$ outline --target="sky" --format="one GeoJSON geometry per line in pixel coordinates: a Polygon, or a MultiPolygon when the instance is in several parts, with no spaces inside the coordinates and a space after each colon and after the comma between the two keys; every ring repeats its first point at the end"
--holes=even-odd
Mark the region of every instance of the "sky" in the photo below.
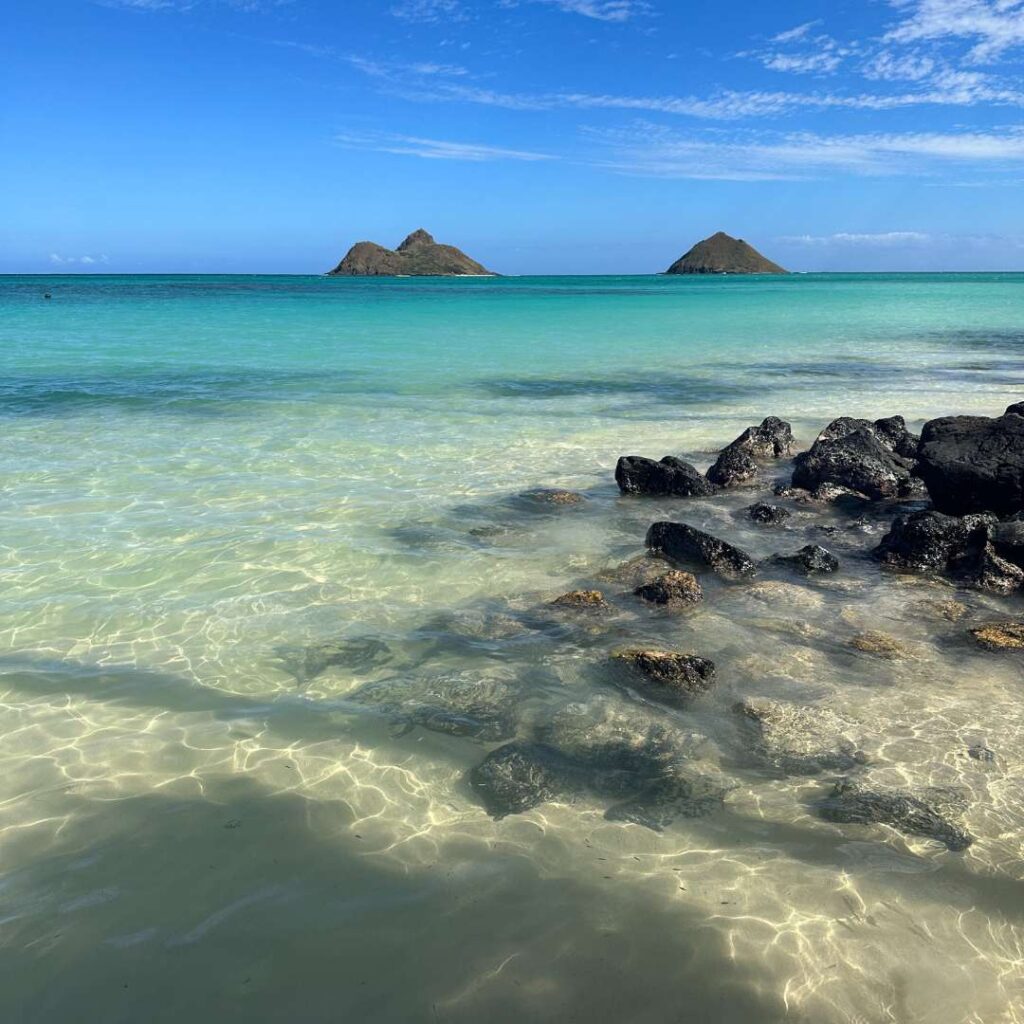
{"type": "Polygon", "coordinates": [[[1024,0],[791,0],[776,4],[750,0],[222,0],[8,0],[0,45],[0,272],[320,273],[335,265],[352,243],[367,238],[392,247],[420,226],[503,274],[650,273],[662,271],[698,239],[723,229],[794,270],[1024,270],[1024,0]]]}

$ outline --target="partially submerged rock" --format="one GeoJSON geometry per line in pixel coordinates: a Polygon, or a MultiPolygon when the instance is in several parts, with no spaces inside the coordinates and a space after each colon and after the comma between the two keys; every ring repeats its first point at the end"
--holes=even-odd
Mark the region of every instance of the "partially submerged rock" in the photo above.
{"type": "Polygon", "coordinates": [[[758,570],[753,560],[745,551],[687,524],[667,522],[656,522],[649,528],[646,538],[647,547],[676,561],[704,564],[718,573],[730,577],[753,577],[758,570]]]}
{"type": "Polygon", "coordinates": [[[839,560],[825,548],[819,545],[807,545],[792,555],[774,555],[772,561],[776,563],[785,565],[804,575],[833,573],[839,570],[839,560]]]}
{"type": "Polygon", "coordinates": [[[983,530],[990,520],[980,516],[959,518],[931,510],[926,510],[895,518],[890,531],[873,552],[874,557],[885,564],[896,568],[913,571],[947,571],[955,561],[962,558],[972,544],[976,546],[985,543],[983,530]]]}
{"type": "Polygon", "coordinates": [[[791,513],[783,507],[763,502],[758,502],[745,509],[747,517],[753,521],[765,525],[780,525],[788,521],[791,517],[791,513]]]}
{"type": "Polygon", "coordinates": [[[579,505],[586,502],[585,496],[577,492],[558,488],[536,488],[521,493],[516,497],[520,502],[529,505],[544,508],[579,505]]]}
{"type": "Polygon", "coordinates": [[[970,629],[970,633],[981,646],[993,650],[1024,650],[1024,621],[1004,621],[970,629]]]}
{"type": "Polygon", "coordinates": [[[1024,561],[1024,550],[1020,528],[1024,523],[998,523],[991,514],[974,514],[961,517],[950,516],[933,510],[927,510],[897,518],[872,555],[888,566],[907,571],[944,573],[975,587],[1006,595],[1024,586],[1024,569],[1015,560],[1024,561]]]}
{"type": "Polygon", "coordinates": [[[684,705],[711,689],[715,685],[715,662],[698,656],[672,651],[638,648],[625,648],[612,653],[612,661],[631,669],[631,681],[655,699],[671,704],[684,705]]]}
{"type": "Polygon", "coordinates": [[[623,493],[643,495],[689,497],[707,496],[715,493],[716,487],[692,465],[672,456],[667,456],[658,461],[640,456],[623,456],[618,461],[615,473],[616,482],[623,493]]]}
{"type": "Polygon", "coordinates": [[[717,460],[707,471],[707,479],[715,486],[721,488],[731,488],[748,484],[756,478],[759,470],[758,464],[749,453],[740,448],[728,447],[721,452],[717,460]]]}
{"type": "Polygon", "coordinates": [[[818,804],[818,813],[826,820],[837,823],[878,824],[887,825],[907,835],[920,836],[942,842],[950,851],[963,851],[973,843],[973,837],[960,826],[952,822],[931,803],[905,792],[870,790],[853,781],[842,780],[837,783],[829,796],[818,804]]]}
{"type": "Polygon", "coordinates": [[[790,423],[777,417],[768,416],[757,426],[751,426],[732,442],[727,449],[738,449],[757,458],[776,459],[791,455],[795,444],[790,423]]]}
{"type": "Polygon", "coordinates": [[[606,610],[611,607],[600,590],[578,590],[569,592],[560,596],[550,603],[556,607],[590,611],[599,610],[606,610]]]}
{"type": "Polygon", "coordinates": [[[963,515],[975,512],[989,512],[1005,517],[1024,510],[1024,416],[1012,414],[994,418],[964,416],[939,418],[926,423],[922,432],[918,471],[937,510],[952,515],[963,515]]]}
{"type": "Polygon", "coordinates": [[[912,461],[896,453],[880,436],[873,424],[843,418],[832,423],[821,433],[810,450],[795,457],[792,486],[812,491],[828,484],[850,489],[873,500],[901,497],[913,493],[914,485],[911,476],[912,461]]]}
{"type": "Polygon", "coordinates": [[[853,648],[864,653],[868,653],[887,660],[894,660],[906,656],[906,649],[897,639],[883,632],[874,630],[868,630],[853,637],[850,642],[853,648]]]}
{"type": "Polygon", "coordinates": [[[697,604],[703,599],[703,590],[698,580],[690,573],[678,570],[671,570],[646,583],[639,586],[634,590],[634,594],[644,600],[655,604],[669,606],[685,606],[697,604]]]}

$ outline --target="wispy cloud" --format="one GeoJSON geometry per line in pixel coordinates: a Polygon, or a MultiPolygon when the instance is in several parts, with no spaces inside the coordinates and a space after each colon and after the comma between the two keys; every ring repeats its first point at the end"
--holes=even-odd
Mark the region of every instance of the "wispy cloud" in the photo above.
{"type": "Polygon", "coordinates": [[[54,252],[49,254],[49,259],[50,263],[57,266],[66,265],[80,265],[84,266],[101,265],[109,263],[109,257],[104,254],[97,255],[65,256],[54,252]]]}
{"type": "Polygon", "coordinates": [[[624,22],[639,15],[649,13],[652,7],[644,0],[502,0],[501,6],[510,7],[517,6],[523,2],[553,6],[564,12],[581,15],[591,19],[608,22],[624,22]]]}
{"type": "Polygon", "coordinates": [[[627,129],[588,129],[583,136],[605,148],[609,156],[596,155],[595,162],[620,173],[666,178],[746,181],[761,180],[797,180],[837,174],[886,176],[939,174],[951,166],[960,172],[980,166],[993,170],[1013,169],[1018,175],[1024,160],[1024,131],[1004,133],[929,133],[826,135],[804,132],[773,135],[750,133],[724,139],[717,134],[683,134],[642,122],[627,129]]]}
{"type": "Polygon", "coordinates": [[[569,110],[613,110],[685,116],[705,120],[733,120],[781,116],[800,110],[853,110],[884,111],[924,105],[971,107],[980,104],[1003,106],[1024,106],[1024,92],[1002,86],[979,73],[942,70],[911,91],[891,93],[874,92],[844,93],[836,91],[799,92],[790,90],[724,90],[709,96],[633,95],[580,92],[537,93],[504,91],[476,84],[465,70],[454,66],[392,62],[358,56],[345,57],[353,67],[378,80],[392,92],[407,99],[428,102],[456,102],[524,111],[569,110]]]}
{"type": "Polygon", "coordinates": [[[904,19],[886,34],[887,41],[903,43],[922,40],[965,39],[975,41],[967,59],[977,62],[993,60],[1012,48],[1024,45],[1024,0],[889,0],[894,7],[906,12],[904,19]]]}
{"type": "Polygon", "coordinates": [[[442,21],[463,20],[468,16],[460,0],[401,0],[390,8],[390,13],[403,20],[418,22],[435,22],[442,21]]]}
{"type": "Polygon", "coordinates": [[[806,235],[790,236],[782,236],[778,241],[790,244],[813,246],[848,246],[874,248],[898,247],[929,244],[932,240],[932,234],[913,231],[889,231],[878,233],[854,233],[842,232],[821,236],[806,235]]]}
{"type": "Polygon", "coordinates": [[[511,161],[535,162],[557,159],[550,154],[512,149],[484,144],[447,141],[407,135],[384,133],[368,133],[364,134],[344,133],[335,137],[337,142],[348,148],[419,157],[426,159],[476,162],[511,161]]]}

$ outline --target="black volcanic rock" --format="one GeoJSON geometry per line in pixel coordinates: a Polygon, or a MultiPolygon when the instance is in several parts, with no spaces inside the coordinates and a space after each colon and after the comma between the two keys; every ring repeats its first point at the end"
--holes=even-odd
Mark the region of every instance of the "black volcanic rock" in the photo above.
{"type": "Polygon", "coordinates": [[[495,276],[491,272],[455,247],[436,243],[432,236],[420,228],[407,237],[394,251],[372,242],[357,242],[328,276],[495,276]]]}
{"type": "Polygon", "coordinates": [[[793,453],[794,441],[791,424],[775,416],[768,416],[758,426],[751,426],[732,442],[726,450],[739,449],[754,457],[767,459],[787,456],[793,453]]]}
{"type": "Polygon", "coordinates": [[[830,484],[849,489],[874,500],[906,496],[913,492],[914,483],[911,478],[912,460],[895,453],[887,436],[884,440],[873,423],[843,418],[832,423],[820,434],[811,448],[795,458],[792,486],[814,491],[823,485],[830,484]]]}
{"type": "Polygon", "coordinates": [[[654,552],[663,554],[673,561],[700,563],[727,577],[747,577],[756,575],[757,569],[753,559],[744,551],[707,533],[686,524],[661,521],[651,525],[646,536],[646,546],[654,552]]]}
{"type": "Polygon", "coordinates": [[[829,573],[836,572],[839,567],[839,561],[833,554],[826,549],[818,545],[807,545],[791,556],[778,554],[773,557],[773,561],[779,564],[787,565],[796,571],[805,575],[816,573],[829,573]]]}
{"type": "Polygon", "coordinates": [[[922,433],[918,472],[927,487],[934,506],[938,511],[953,515],[963,515],[975,512],[991,512],[1003,518],[1024,510],[1024,416],[1012,413],[996,418],[965,416],[940,418],[926,423],[922,433]]]}
{"type": "Polygon", "coordinates": [[[716,488],[692,465],[672,456],[667,456],[658,461],[639,456],[623,456],[618,461],[615,473],[616,482],[623,493],[665,496],[707,496],[714,493],[716,488]]]}
{"type": "Polygon", "coordinates": [[[786,274],[786,270],[763,256],[743,240],[733,238],[723,232],[718,233],[696,244],[665,272],[671,275],[696,274],[786,274]]]}
{"type": "Polygon", "coordinates": [[[717,487],[728,488],[745,485],[754,480],[758,472],[758,466],[754,458],[743,449],[730,446],[722,451],[714,465],[709,468],[706,475],[708,480],[717,487]]]}

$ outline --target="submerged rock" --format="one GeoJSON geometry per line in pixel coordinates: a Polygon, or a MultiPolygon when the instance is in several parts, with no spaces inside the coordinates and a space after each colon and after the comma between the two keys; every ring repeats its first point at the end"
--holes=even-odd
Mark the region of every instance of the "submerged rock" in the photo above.
{"type": "MultiPolygon", "coordinates": [[[[980,762],[991,763],[995,761],[995,753],[980,742],[969,747],[967,751],[969,757],[980,762]]],[[[1023,411],[1020,415],[1024,415],[1023,411]]]]}
{"type": "Polygon", "coordinates": [[[981,646],[993,650],[1024,650],[1024,622],[1018,621],[1006,621],[973,628],[970,633],[981,646]]]}
{"type": "Polygon", "coordinates": [[[809,451],[802,453],[795,458],[792,486],[814,491],[824,485],[833,485],[852,490],[873,500],[905,496],[913,493],[914,485],[911,476],[912,461],[899,455],[883,442],[872,424],[865,426],[844,419],[835,421],[824,430],[809,451]]]}
{"type": "Polygon", "coordinates": [[[925,424],[922,434],[918,469],[936,509],[947,514],[960,515],[976,512],[991,512],[1003,518],[1024,510],[1024,417],[1012,414],[994,418],[964,416],[935,419],[925,424]]]}
{"type": "Polygon", "coordinates": [[[666,522],[656,522],[649,529],[646,538],[646,544],[649,549],[663,554],[672,560],[701,563],[723,575],[733,577],[751,577],[757,574],[757,568],[752,558],[744,551],[711,535],[686,524],[666,522]]]}
{"type": "Polygon", "coordinates": [[[554,488],[536,488],[522,492],[517,496],[517,500],[522,504],[544,508],[548,508],[564,506],[573,506],[585,503],[586,499],[584,495],[574,491],[554,488]]]}
{"type": "Polygon", "coordinates": [[[623,456],[618,461],[615,473],[616,482],[623,493],[643,495],[689,497],[694,496],[707,496],[715,493],[716,487],[692,465],[672,456],[667,456],[658,461],[639,456],[623,456]]]}
{"type": "Polygon", "coordinates": [[[788,521],[791,517],[791,513],[783,507],[763,502],[758,502],[748,507],[745,511],[748,518],[755,522],[766,525],[780,525],[788,521]]]}
{"type": "Polygon", "coordinates": [[[276,650],[285,670],[294,677],[300,686],[310,682],[331,667],[343,667],[355,672],[369,672],[390,662],[393,657],[390,647],[383,641],[373,637],[355,637],[321,642],[305,646],[297,645],[283,645],[276,650]]]}
{"type": "Polygon", "coordinates": [[[611,607],[600,590],[579,590],[566,593],[551,602],[552,606],[582,610],[606,610],[611,607]]]}
{"type": "Polygon", "coordinates": [[[853,648],[864,653],[868,653],[887,660],[894,660],[906,656],[906,649],[897,639],[881,631],[870,630],[861,633],[852,638],[850,643],[853,648]]]}
{"type": "Polygon", "coordinates": [[[569,705],[540,730],[536,742],[513,742],[493,752],[472,772],[469,780],[490,814],[498,818],[524,811],[550,801],[572,802],[586,793],[615,801],[604,814],[608,820],[632,822],[660,832],[676,819],[708,814],[722,806],[726,788],[716,780],[697,774],[688,766],[685,752],[686,740],[678,731],[636,713],[614,710],[602,701],[593,706],[569,705]]]}
{"type": "Polygon", "coordinates": [[[708,659],[679,652],[636,648],[627,648],[611,653],[614,661],[631,669],[633,683],[642,684],[644,690],[654,698],[667,703],[684,705],[712,688],[715,682],[715,664],[708,659]]]}
{"type": "Polygon", "coordinates": [[[694,605],[703,599],[703,590],[698,580],[690,573],[678,570],[672,570],[647,583],[638,586],[634,591],[635,595],[648,602],[661,605],[674,606],[694,605]]]}
{"type": "Polygon", "coordinates": [[[961,602],[952,599],[943,601],[924,601],[922,608],[950,622],[956,622],[963,618],[968,612],[967,606],[961,602]]]}
{"type": "Polygon", "coordinates": [[[511,814],[522,813],[549,801],[562,801],[575,798],[585,790],[585,772],[555,748],[543,744],[524,742],[512,742],[490,753],[470,774],[470,784],[491,816],[499,820],[511,814]]]}
{"type": "Polygon", "coordinates": [[[756,478],[759,468],[753,457],[741,448],[728,447],[720,453],[717,460],[709,469],[706,475],[708,480],[717,487],[730,488],[748,484],[756,478]]]}
{"type": "Polygon", "coordinates": [[[368,708],[390,719],[398,734],[403,734],[417,726],[437,732],[491,742],[507,739],[516,734],[518,723],[518,688],[501,679],[483,678],[473,674],[451,673],[430,678],[396,677],[366,684],[345,697],[346,702],[368,708]]]}
{"type": "Polygon", "coordinates": [[[738,716],[752,743],[749,749],[761,763],[785,775],[810,775],[825,771],[847,771],[865,763],[867,758],[846,735],[850,725],[827,710],[813,707],[804,707],[763,699],[748,699],[735,705],[733,710],[738,716]]]}
{"type": "Polygon", "coordinates": [[[798,572],[807,575],[818,573],[832,573],[839,570],[839,560],[825,548],[818,545],[807,545],[792,555],[774,555],[772,561],[776,563],[786,565],[798,572]]]}
{"type": "Polygon", "coordinates": [[[866,789],[856,782],[843,780],[836,784],[830,796],[818,804],[818,813],[826,820],[838,823],[885,824],[907,835],[920,836],[942,842],[951,851],[965,851],[973,842],[973,837],[962,828],[948,820],[936,807],[911,794],[898,791],[886,792],[866,789]]]}

